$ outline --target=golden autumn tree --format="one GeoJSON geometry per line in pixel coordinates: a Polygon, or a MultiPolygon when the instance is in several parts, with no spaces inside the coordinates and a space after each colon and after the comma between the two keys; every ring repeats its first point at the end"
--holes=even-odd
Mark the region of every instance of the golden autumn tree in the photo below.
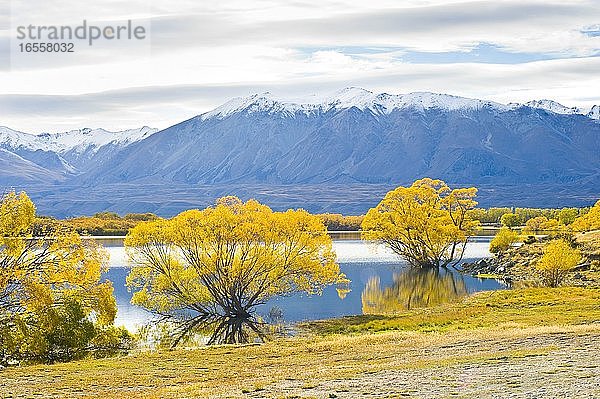
{"type": "Polygon", "coordinates": [[[571,226],[574,231],[585,231],[600,230],[600,200],[595,203],[595,204],[589,211],[589,212],[575,219],[571,226]]]}
{"type": "Polygon", "coordinates": [[[35,216],[35,206],[25,193],[9,192],[0,199],[0,363],[12,360],[51,361],[67,360],[83,356],[83,352],[105,327],[112,325],[116,312],[116,303],[113,295],[113,288],[110,282],[100,282],[107,254],[91,241],[84,241],[75,232],[57,230],[45,237],[33,237],[32,232],[35,216]],[[72,323],[65,329],[66,318],[72,323]]]}
{"type": "Polygon", "coordinates": [[[480,223],[470,217],[470,211],[478,204],[474,199],[477,192],[477,188],[461,188],[452,190],[443,181],[425,178],[416,181],[409,187],[399,187],[387,193],[383,200],[374,208],[369,210],[362,223],[362,238],[383,243],[415,267],[436,268],[454,265],[461,259],[469,236],[480,223]]]}
{"type": "Polygon", "coordinates": [[[572,248],[568,242],[562,239],[551,241],[551,242],[544,247],[544,251],[542,256],[537,263],[536,267],[540,273],[544,284],[550,287],[558,287],[563,281],[570,270],[577,266],[581,259],[581,254],[579,250],[572,248]]]}
{"type": "Polygon", "coordinates": [[[331,240],[319,218],[301,210],[289,210],[285,212],[274,212],[268,207],[253,200],[244,203],[235,197],[223,197],[215,206],[204,209],[186,211],[171,219],[143,222],[131,230],[125,242],[133,267],[127,281],[135,290],[132,301],[177,324],[178,328],[173,347],[183,338],[197,331],[211,331],[210,343],[247,343],[251,331],[264,339],[255,312],[256,307],[273,297],[297,292],[320,293],[324,286],[334,283],[343,278],[336,263],[331,240]]]}
{"type": "Polygon", "coordinates": [[[496,253],[505,251],[512,247],[519,239],[519,233],[507,227],[502,227],[497,233],[491,241],[489,247],[489,251],[492,253],[496,253]]]}
{"type": "Polygon", "coordinates": [[[545,230],[548,225],[548,223],[549,219],[547,217],[543,216],[538,216],[527,220],[525,229],[522,231],[525,233],[534,233],[536,232],[545,230]]]}

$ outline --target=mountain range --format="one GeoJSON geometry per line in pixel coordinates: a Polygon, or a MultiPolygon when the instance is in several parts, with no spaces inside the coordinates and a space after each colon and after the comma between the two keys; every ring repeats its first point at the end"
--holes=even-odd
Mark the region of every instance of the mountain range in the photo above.
{"type": "Polygon", "coordinates": [[[451,184],[474,185],[482,188],[480,198],[482,205],[513,205],[542,206],[587,205],[600,196],[600,107],[596,105],[587,111],[567,107],[550,100],[506,104],[426,92],[397,95],[375,93],[359,88],[347,88],[328,96],[288,100],[266,93],[233,99],[215,109],[160,131],[146,127],[118,132],[84,129],[61,133],[33,135],[0,127],[0,187],[26,189],[38,204],[41,213],[65,216],[108,210],[127,212],[151,211],[167,216],[190,207],[208,205],[217,195],[231,194],[257,198],[276,208],[303,207],[312,211],[363,212],[376,203],[389,188],[426,176],[444,179],[451,184]]]}

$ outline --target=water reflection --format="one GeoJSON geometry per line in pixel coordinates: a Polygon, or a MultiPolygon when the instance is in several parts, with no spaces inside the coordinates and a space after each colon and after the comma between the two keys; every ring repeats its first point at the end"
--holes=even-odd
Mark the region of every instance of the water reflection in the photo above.
{"type": "Polygon", "coordinates": [[[352,291],[351,288],[351,280],[347,278],[345,274],[342,273],[342,277],[340,278],[336,284],[336,291],[338,295],[338,296],[341,300],[345,299],[348,294],[352,291]]]}
{"type": "Polygon", "coordinates": [[[382,286],[379,276],[372,276],[367,283],[361,295],[363,314],[388,314],[410,309],[434,306],[440,304],[454,301],[468,294],[466,283],[463,276],[454,274],[445,270],[427,270],[408,268],[403,271],[393,274],[393,283],[389,286],[382,286]]]}
{"type": "MultiPolygon", "coordinates": [[[[430,281],[429,285],[438,288],[428,296],[420,294],[427,285],[428,277],[412,275],[403,261],[396,255],[385,247],[346,237],[334,241],[334,249],[337,254],[341,270],[350,281],[325,288],[322,295],[297,294],[289,296],[273,298],[259,309],[259,314],[266,320],[282,320],[292,322],[361,314],[365,309],[363,302],[364,298],[370,299],[365,310],[375,312],[377,308],[386,309],[383,305],[384,301],[375,301],[374,298],[383,298],[388,297],[388,301],[397,305],[386,307],[392,311],[399,311],[398,304],[404,303],[414,307],[421,301],[432,303],[443,296],[440,287],[457,285],[456,292],[467,291],[471,293],[476,291],[501,289],[506,288],[497,281],[488,279],[483,280],[470,276],[463,276],[458,273],[440,272],[441,282],[436,280],[430,281]],[[416,287],[409,302],[402,296],[413,283],[416,287]]],[[[118,308],[116,324],[134,330],[153,319],[151,314],[130,303],[132,293],[125,287],[125,279],[129,271],[122,239],[109,238],[100,240],[110,254],[110,268],[103,278],[113,282],[118,308]]],[[[473,261],[489,255],[489,237],[471,237],[465,255],[465,261],[473,261]]],[[[446,297],[452,290],[446,290],[446,297]]]]}

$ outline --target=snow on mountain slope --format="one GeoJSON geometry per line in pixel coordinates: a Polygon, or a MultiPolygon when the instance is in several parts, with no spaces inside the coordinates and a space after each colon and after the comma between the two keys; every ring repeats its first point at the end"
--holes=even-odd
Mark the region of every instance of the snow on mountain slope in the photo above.
{"type": "Polygon", "coordinates": [[[143,128],[113,132],[102,129],[91,129],[87,128],[58,133],[45,133],[37,135],[17,131],[4,127],[0,127],[0,146],[10,147],[14,149],[21,147],[30,150],[37,150],[52,151],[61,154],[74,150],[78,152],[82,152],[91,147],[97,149],[105,145],[110,144],[126,145],[149,136],[159,130],[144,126],[143,128]]]}
{"type": "Polygon", "coordinates": [[[368,109],[377,113],[387,114],[394,110],[407,108],[451,110],[468,109],[472,110],[484,107],[492,107],[499,110],[509,110],[511,107],[498,103],[455,96],[451,95],[426,92],[416,92],[405,94],[393,95],[385,93],[378,94],[360,88],[350,87],[337,92],[331,96],[327,97],[321,102],[320,106],[326,109],[331,108],[342,109],[356,107],[362,110],[368,109]]]}
{"type": "Polygon", "coordinates": [[[576,107],[567,107],[557,102],[552,100],[543,99],[541,100],[536,100],[530,101],[524,104],[522,104],[531,108],[540,109],[552,112],[556,114],[567,115],[583,115],[595,120],[600,120],[600,105],[593,105],[590,110],[586,112],[580,108],[576,107]]]}
{"type": "Polygon", "coordinates": [[[358,87],[348,87],[332,94],[321,97],[315,95],[296,99],[287,99],[276,96],[268,92],[260,94],[256,94],[246,97],[238,97],[231,100],[211,111],[201,115],[199,119],[204,120],[212,118],[223,118],[242,111],[255,112],[281,113],[285,115],[293,115],[299,112],[309,115],[316,113],[355,107],[361,110],[369,109],[376,114],[388,114],[395,110],[408,108],[454,110],[467,109],[471,110],[489,107],[502,111],[511,110],[511,106],[493,102],[450,95],[426,92],[417,92],[405,94],[393,95],[385,93],[375,93],[358,87]]]}
{"type": "MultiPolygon", "coordinates": [[[[8,153],[13,155],[10,159],[16,160],[18,158],[37,166],[39,168],[25,167],[22,162],[15,162],[13,169],[23,168],[29,171],[27,176],[38,175],[40,181],[47,181],[49,177],[55,175],[67,177],[75,175],[109,161],[114,154],[128,145],[150,136],[158,130],[147,127],[116,132],[112,132],[102,129],[82,129],[59,133],[45,133],[37,135],[21,132],[5,127],[0,127],[0,148],[5,151],[4,158],[8,159],[8,153]]],[[[0,178],[10,173],[6,171],[0,174],[0,178]]]]}
{"type": "Polygon", "coordinates": [[[542,109],[553,112],[559,114],[570,115],[579,114],[583,114],[582,110],[577,107],[573,107],[569,108],[555,101],[546,99],[539,100],[530,101],[524,104],[529,107],[538,109],[542,109]]]}
{"type": "Polygon", "coordinates": [[[524,104],[516,103],[503,104],[495,102],[436,93],[426,92],[417,92],[395,95],[384,93],[375,93],[358,87],[348,87],[332,94],[323,96],[313,95],[300,98],[286,98],[274,95],[269,92],[243,97],[237,97],[214,109],[199,116],[200,121],[213,118],[222,119],[234,114],[244,111],[250,113],[258,112],[277,113],[287,117],[300,113],[308,115],[355,107],[361,110],[367,109],[378,115],[385,115],[397,110],[413,108],[418,110],[437,109],[449,111],[464,110],[475,110],[483,108],[488,108],[504,112],[523,106],[544,110],[563,115],[585,115],[593,119],[600,119],[600,107],[596,105],[587,113],[577,107],[567,107],[555,101],[546,99],[530,101],[524,104]]]}
{"type": "Polygon", "coordinates": [[[592,119],[599,120],[600,120],[600,106],[598,105],[594,105],[587,114],[588,117],[592,119]]]}
{"type": "Polygon", "coordinates": [[[432,93],[413,93],[402,95],[376,94],[359,88],[347,88],[330,96],[291,100],[284,100],[267,93],[234,99],[210,112],[180,123],[126,147],[103,165],[80,176],[87,185],[147,182],[176,182],[184,184],[342,184],[348,182],[360,184],[391,184],[398,181],[408,181],[424,176],[434,176],[453,181],[467,181],[473,183],[513,184],[536,182],[560,183],[594,175],[600,170],[598,135],[600,125],[585,117],[544,112],[528,106],[503,104],[432,93]]]}

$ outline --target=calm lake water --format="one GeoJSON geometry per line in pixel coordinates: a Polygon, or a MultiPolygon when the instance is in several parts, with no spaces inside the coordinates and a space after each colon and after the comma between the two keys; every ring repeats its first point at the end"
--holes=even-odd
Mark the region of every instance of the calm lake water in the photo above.
{"type": "MultiPolygon", "coordinates": [[[[503,289],[504,285],[493,279],[480,279],[454,272],[426,273],[411,272],[395,254],[384,247],[361,241],[356,233],[333,233],[334,244],[341,270],[352,282],[347,286],[331,286],[326,288],[322,295],[311,296],[304,294],[296,294],[288,297],[276,298],[259,308],[258,313],[268,319],[270,315],[287,322],[293,322],[367,313],[377,313],[431,305],[439,302],[450,301],[468,293],[479,291],[503,289]]],[[[103,278],[113,281],[118,308],[116,323],[133,330],[152,319],[152,315],[140,308],[130,304],[131,295],[124,283],[128,273],[127,258],[120,238],[103,238],[98,240],[110,252],[110,268],[103,278]]],[[[488,248],[491,237],[481,236],[471,238],[465,254],[465,260],[474,260],[489,256],[488,248]]]]}

